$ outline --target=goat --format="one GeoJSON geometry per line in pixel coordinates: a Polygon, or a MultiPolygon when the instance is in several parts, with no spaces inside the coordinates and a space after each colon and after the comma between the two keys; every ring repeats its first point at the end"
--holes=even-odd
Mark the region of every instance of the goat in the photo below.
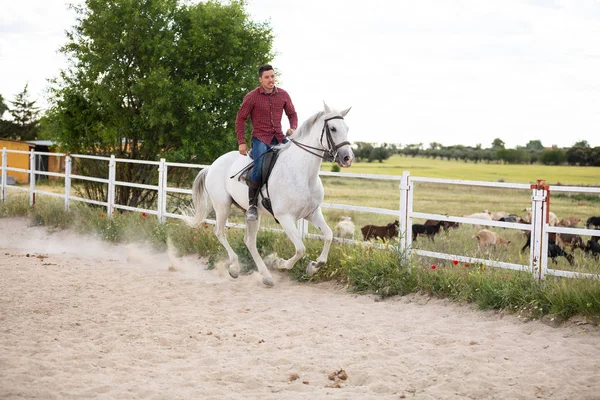
{"type": "Polygon", "coordinates": [[[361,228],[361,233],[362,231],[364,242],[372,238],[379,238],[383,240],[388,239],[388,240],[393,237],[397,237],[399,232],[398,229],[399,225],[399,221],[397,219],[394,223],[390,223],[385,226],[366,225],[361,228]]]}
{"type": "Polygon", "coordinates": [[[575,227],[581,220],[582,219],[571,216],[558,222],[557,226],[568,227],[575,227]]]}
{"type": "MultiPolygon", "coordinates": [[[[531,238],[531,232],[527,231],[525,234],[527,239],[525,244],[521,250],[521,253],[527,248],[530,246],[531,238]]],[[[548,239],[549,243],[557,244],[556,243],[556,233],[555,233],[551,232],[553,233],[548,233],[548,239]]]]}
{"type": "Polygon", "coordinates": [[[493,221],[498,221],[502,218],[508,217],[510,215],[508,212],[496,211],[492,211],[494,212],[489,212],[490,215],[493,221]]]}
{"type": "MultiPolygon", "coordinates": [[[[557,245],[554,239],[553,233],[549,233],[548,246],[548,255],[552,260],[556,264],[556,257],[563,256],[566,258],[570,265],[573,265],[573,255],[566,252],[557,245]]],[[[527,232],[527,241],[521,250],[522,253],[526,248],[530,246],[531,237],[529,232],[527,232]]]]}
{"type": "Polygon", "coordinates": [[[476,238],[478,241],[478,245],[481,250],[491,246],[494,247],[497,245],[504,245],[507,249],[510,241],[503,238],[496,233],[485,229],[481,230],[475,235],[471,238],[476,238]]]}
{"type": "MultiPolygon", "coordinates": [[[[549,217],[548,224],[551,226],[555,226],[558,224],[559,220],[557,216],[553,212],[549,212],[549,217]]],[[[526,213],[525,221],[530,222],[531,222],[532,209],[529,207],[523,210],[523,211],[527,212],[526,213]]]]}
{"type": "Polygon", "coordinates": [[[507,216],[499,218],[498,221],[504,222],[519,223],[523,220],[522,219],[521,217],[517,215],[512,214],[507,216]]]}
{"type": "MultiPolygon", "coordinates": [[[[443,221],[443,225],[442,226],[444,231],[446,232],[450,230],[452,227],[452,229],[456,229],[460,227],[460,223],[451,221],[443,221]]],[[[434,226],[438,224],[438,221],[434,220],[428,220],[422,225],[429,226],[434,226]]]]}
{"type": "Polygon", "coordinates": [[[598,228],[600,227],[600,216],[591,216],[593,217],[589,217],[586,222],[586,227],[587,229],[591,229],[591,226],[595,226],[593,227],[598,228]]]}
{"type": "Polygon", "coordinates": [[[600,254],[600,242],[599,244],[597,240],[595,242],[593,239],[589,239],[584,249],[584,251],[588,254],[592,255],[594,258],[598,258],[600,254]]]}
{"type": "Polygon", "coordinates": [[[548,246],[548,255],[552,260],[555,264],[557,263],[556,258],[560,256],[564,256],[566,258],[570,265],[573,265],[573,255],[566,252],[553,242],[549,241],[548,246]]]}
{"type": "Polygon", "coordinates": [[[556,233],[555,238],[556,244],[563,249],[570,245],[572,252],[576,248],[584,249],[584,244],[581,236],[572,234],[560,233],[556,233]]]}
{"type": "Polygon", "coordinates": [[[342,216],[341,219],[337,224],[334,230],[334,236],[342,238],[351,239],[354,237],[355,229],[355,225],[351,220],[351,216],[342,216]]]}
{"type": "MultiPolygon", "coordinates": [[[[484,220],[492,220],[492,218],[490,214],[486,211],[486,212],[470,214],[471,215],[463,215],[464,218],[483,219],[484,220]]],[[[472,224],[472,226],[477,228],[481,227],[480,225],[472,224]]]]}
{"type": "Polygon", "coordinates": [[[434,242],[434,237],[440,230],[440,228],[444,225],[444,221],[440,221],[434,225],[430,225],[412,224],[412,239],[414,242],[419,234],[428,236],[434,242]]]}

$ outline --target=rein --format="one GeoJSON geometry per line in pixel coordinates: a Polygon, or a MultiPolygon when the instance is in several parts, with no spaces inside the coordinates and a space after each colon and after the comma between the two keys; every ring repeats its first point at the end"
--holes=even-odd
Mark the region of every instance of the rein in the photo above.
{"type": "Polygon", "coordinates": [[[341,116],[335,116],[330,118],[325,119],[321,135],[320,142],[323,146],[323,136],[326,135],[327,142],[328,144],[328,148],[319,148],[307,145],[290,138],[291,141],[303,150],[320,158],[326,161],[335,161],[338,155],[337,150],[341,147],[345,145],[351,145],[351,143],[347,141],[342,142],[336,145],[332,137],[329,126],[327,122],[334,119],[345,119],[341,116]],[[324,154],[319,154],[310,150],[322,152],[324,154]]]}

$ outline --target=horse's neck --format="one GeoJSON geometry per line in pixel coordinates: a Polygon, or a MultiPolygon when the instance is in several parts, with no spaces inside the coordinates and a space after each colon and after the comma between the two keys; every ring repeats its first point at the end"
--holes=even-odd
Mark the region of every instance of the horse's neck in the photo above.
{"type": "MultiPolygon", "coordinates": [[[[324,152],[315,150],[309,149],[313,154],[292,143],[290,147],[286,152],[289,153],[289,164],[290,166],[294,165],[294,168],[299,168],[299,170],[303,171],[303,175],[307,176],[311,181],[318,175],[323,159],[319,156],[322,156],[324,152]]],[[[317,140],[315,141],[308,140],[308,138],[299,139],[298,142],[313,147],[318,148],[322,147],[317,140]]]]}

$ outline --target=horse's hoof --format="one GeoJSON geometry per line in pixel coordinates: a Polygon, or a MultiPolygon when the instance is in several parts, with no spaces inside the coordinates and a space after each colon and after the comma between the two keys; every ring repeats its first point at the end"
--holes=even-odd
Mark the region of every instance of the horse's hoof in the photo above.
{"type": "Polygon", "coordinates": [[[232,278],[237,279],[239,275],[239,269],[232,266],[231,265],[228,269],[229,274],[232,278]]]}
{"type": "Polygon", "coordinates": [[[314,261],[312,261],[307,265],[306,272],[307,276],[311,277],[312,276],[319,270],[322,264],[314,261]]]}
{"type": "Polygon", "coordinates": [[[272,287],[274,286],[274,282],[273,282],[272,278],[263,278],[263,284],[268,287],[272,287]]]}

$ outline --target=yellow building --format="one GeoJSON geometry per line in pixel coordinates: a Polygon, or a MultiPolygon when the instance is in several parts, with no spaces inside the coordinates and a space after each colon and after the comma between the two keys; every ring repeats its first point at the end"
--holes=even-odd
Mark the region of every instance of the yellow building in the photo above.
{"type": "MultiPolygon", "coordinates": [[[[32,149],[37,152],[51,153],[54,142],[47,140],[24,141],[0,140],[0,152],[4,147],[8,150],[17,150],[29,152],[32,149]]],[[[65,157],[42,155],[37,154],[36,157],[36,171],[42,171],[64,173],[65,169],[65,157]]],[[[13,168],[29,169],[30,163],[29,154],[15,153],[7,153],[7,166],[13,168]]],[[[25,172],[7,171],[7,176],[14,178],[17,183],[24,184],[29,183],[29,173],[25,172]]],[[[63,179],[58,177],[37,174],[36,181],[48,179],[63,179]]]]}
{"type": "MultiPolygon", "coordinates": [[[[29,158],[29,154],[16,153],[7,153],[7,166],[14,168],[29,169],[30,162],[29,158]]],[[[10,140],[0,139],[0,152],[4,147],[8,150],[17,150],[30,152],[29,151],[36,146],[30,143],[10,140]]],[[[13,178],[18,183],[29,183],[29,173],[25,172],[7,171],[7,176],[13,178]]]]}

